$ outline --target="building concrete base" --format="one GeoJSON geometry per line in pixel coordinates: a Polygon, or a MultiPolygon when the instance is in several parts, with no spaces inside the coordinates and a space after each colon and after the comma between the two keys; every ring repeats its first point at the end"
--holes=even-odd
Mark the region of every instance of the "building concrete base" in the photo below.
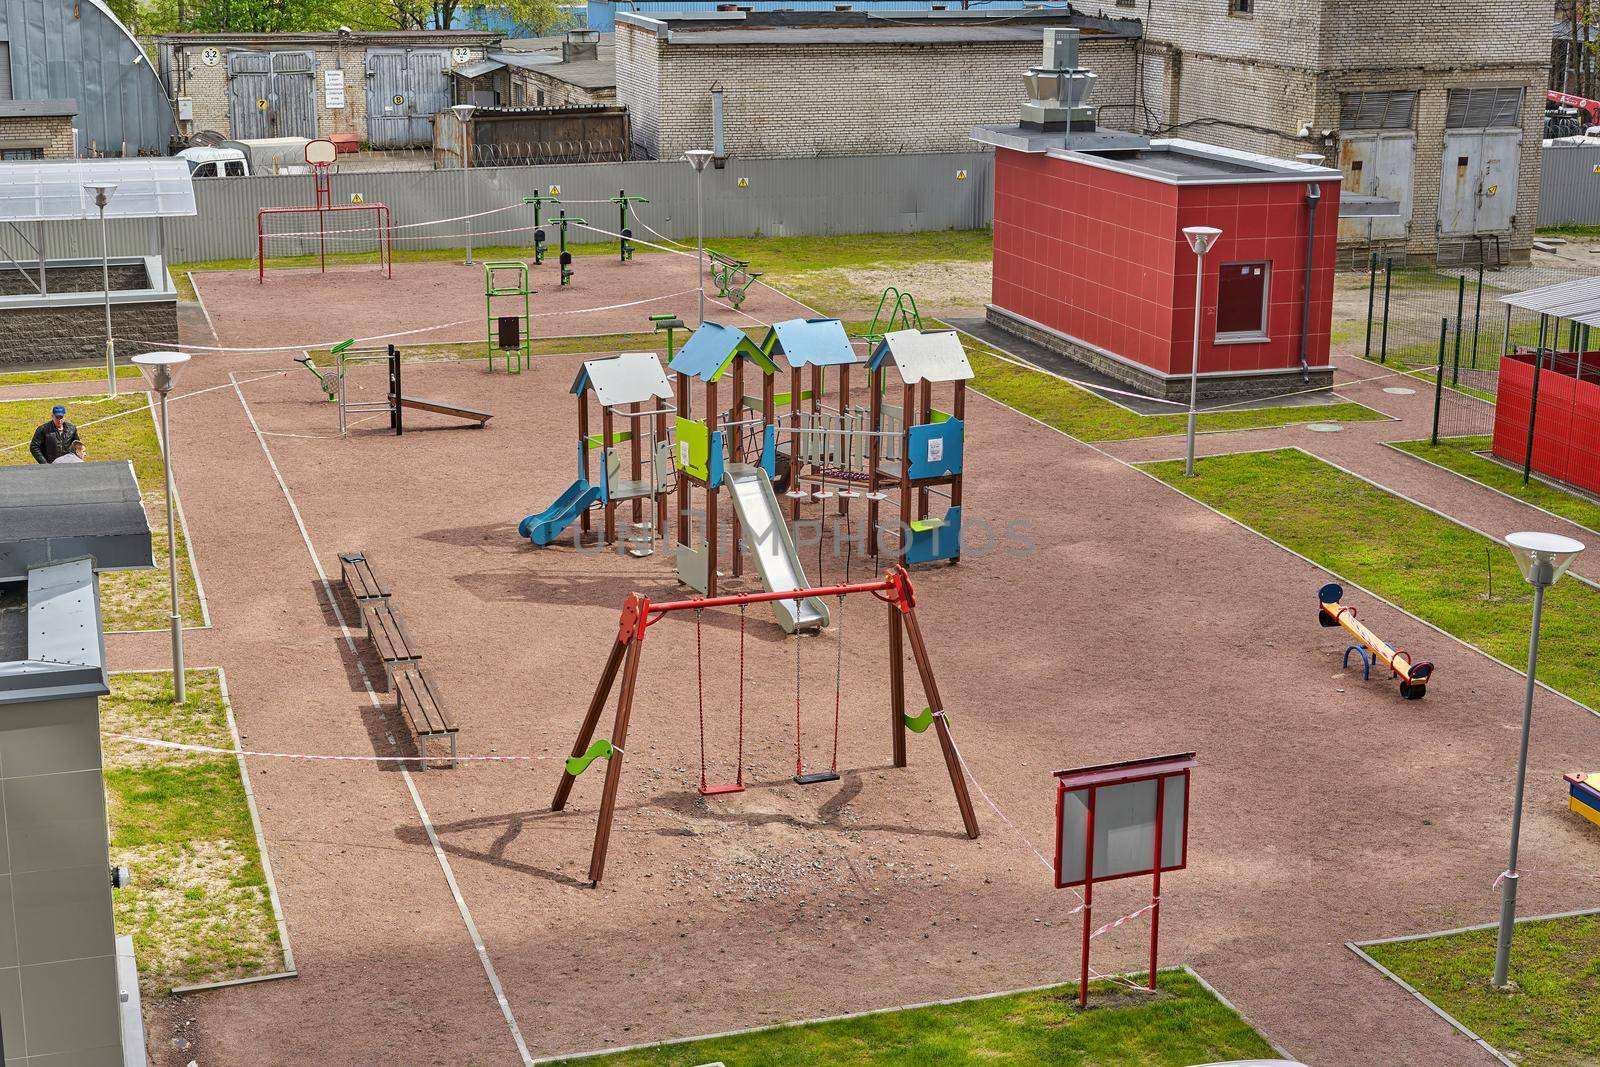
{"type": "MultiPolygon", "coordinates": [[[[986,306],[986,321],[1000,329],[1091,367],[1137,392],[1176,403],[1188,403],[1190,384],[1188,376],[1168,376],[1117,358],[1062,333],[991,304],[986,306]]],[[[1238,374],[1209,373],[1200,375],[1197,390],[1200,401],[1253,399],[1313,389],[1331,389],[1333,385],[1333,367],[1311,367],[1308,382],[1297,368],[1279,371],[1238,374]]]]}

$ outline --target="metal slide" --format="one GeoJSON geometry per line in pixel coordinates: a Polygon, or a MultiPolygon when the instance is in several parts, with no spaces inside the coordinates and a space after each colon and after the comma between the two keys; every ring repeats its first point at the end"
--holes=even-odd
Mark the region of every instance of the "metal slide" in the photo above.
{"type": "MultiPolygon", "coordinates": [[[[808,583],[770,481],[763,469],[747,464],[729,464],[725,469],[724,480],[749,547],[768,591],[777,592],[805,588],[808,583]]],[[[811,596],[798,603],[791,599],[771,602],[778,622],[786,632],[824,627],[830,622],[828,608],[822,600],[811,596]]]]}

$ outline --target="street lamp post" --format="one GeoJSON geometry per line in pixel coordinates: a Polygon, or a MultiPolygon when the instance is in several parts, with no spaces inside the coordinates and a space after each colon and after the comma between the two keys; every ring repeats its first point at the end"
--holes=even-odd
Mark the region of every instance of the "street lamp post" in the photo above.
{"type": "Polygon", "coordinates": [[[151,352],[134,356],[132,361],[138,366],[147,383],[160,396],[160,434],[165,472],[171,638],[173,670],[174,700],[180,705],[186,702],[182,627],[178,595],[175,524],[174,481],[171,440],[168,418],[168,397],[183,367],[190,358],[188,354],[177,352],[151,352]]]}
{"type": "Polygon", "coordinates": [[[476,109],[476,104],[462,103],[450,107],[461,125],[461,146],[465,211],[465,252],[464,265],[473,265],[473,230],[471,186],[468,172],[470,156],[469,148],[470,134],[470,121],[476,109]]]}
{"type": "Polygon", "coordinates": [[[687,150],[684,155],[696,172],[697,270],[699,297],[699,323],[705,323],[705,297],[703,235],[703,176],[707,166],[713,158],[713,152],[708,150],[687,150]]]}
{"type": "Polygon", "coordinates": [[[1519,532],[1508,535],[1506,541],[1525,579],[1535,589],[1521,734],[1517,769],[1508,866],[1501,879],[1502,896],[1493,979],[1494,987],[1507,988],[1510,952],[1514,929],[1518,875],[1518,851],[1534,693],[1544,591],[1558,580],[1585,546],[1580,542],[1561,535],[1533,532],[1519,532]]]}
{"type": "Polygon", "coordinates": [[[1191,365],[1190,398],[1187,425],[1185,476],[1194,476],[1195,442],[1197,415],[1197,391],[1200,342],[1201,307],[1204,272],[1204,257],[1223,232],[1218,228],[1206,226],[1183,227],[1183,232],[1196,257],[1193,339],[1191,365]]]}
{"type": "Polygon", "coordinates": [[[106,340],[106,354],[109,394],[114,396],[118,393],[116,373],[109,278],[109,249],[106,210],[110,198],[118,186],[115,182],[88,182],[82,187],[92,195],[99,214],[102,245],[103,300],[106,340]]]}

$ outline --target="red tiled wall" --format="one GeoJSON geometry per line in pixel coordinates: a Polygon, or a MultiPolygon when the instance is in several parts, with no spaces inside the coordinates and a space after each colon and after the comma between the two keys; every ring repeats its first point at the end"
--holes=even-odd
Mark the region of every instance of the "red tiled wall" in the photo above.
{"type": "MultiPolygon", "coordinates": [[[[1555,356],[1556,370],[1548,362],[1540,375],[1532,463],[1533,470],[1591,491],[1600,492],[1600,382],[1592,369],[1600,353],[1585,353],[1582,381],[1575,378],[1576,358],[1568,352],[1555,356]]],[[[1493,442],[1493,454],[1520,466],[1527,461],[1527,429],[1534,373],[1532,356],[1519,354],[1502,358],[1497,395],[1493,442]]]]}
{"type": "MultiPolygon", "coordinates": [[[[1214,225],[1225,232],[1208,255],[1202,307],[1201,371],[1237,371],[1298,367],[1306,217],[1303,182],[1179,187],[1061,159],[1002,150],[996,151],[993,302],[998,306],[1163,373],[1188,373],[1192,348],[1194,259],[1180,230],[1185,225],[1214,225]],[[1225,262],[1271,261],[1267,343],[1213,344],[1218,267],[1225,262]]],[[[1326,182],[1318,212],[1308,357],[1313,366],[1327,363],[1332,306],[1334,252],[1337,236],[1338,182],[1326,182]]]]}

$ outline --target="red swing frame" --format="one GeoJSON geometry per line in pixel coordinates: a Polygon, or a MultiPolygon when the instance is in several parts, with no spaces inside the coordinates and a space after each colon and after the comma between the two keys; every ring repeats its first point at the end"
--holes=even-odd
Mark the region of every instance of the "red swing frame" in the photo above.
{"type": "MultiPolygon", "coordinates": [[[[968,839],[977,839],[980,831],[959,757],[950,732],[927,650],[915,612],[915,595],[906,568],[898,565],[877,581],[794,590],[730,595],[653,604],[646,595],[634,592],[627,595],[622,608],[618,630],[573,746],[574,759],[585,755],[619,673],[622,678],[610,740],[612,749],[607,766],[589,869],[590,885],[597,885],[604,873],[621,776],[628,728],[637,686],[643,647],[648,628],[675,612],[817,597],[870,594],[888,605],[889,640],[890,734],[893,767],[907,767],[905,711],[904,645],[908,642],[928,704],[968,839]]],[[[565,766],[549,810],[563,811],[577,778],[565,766]]]]}

